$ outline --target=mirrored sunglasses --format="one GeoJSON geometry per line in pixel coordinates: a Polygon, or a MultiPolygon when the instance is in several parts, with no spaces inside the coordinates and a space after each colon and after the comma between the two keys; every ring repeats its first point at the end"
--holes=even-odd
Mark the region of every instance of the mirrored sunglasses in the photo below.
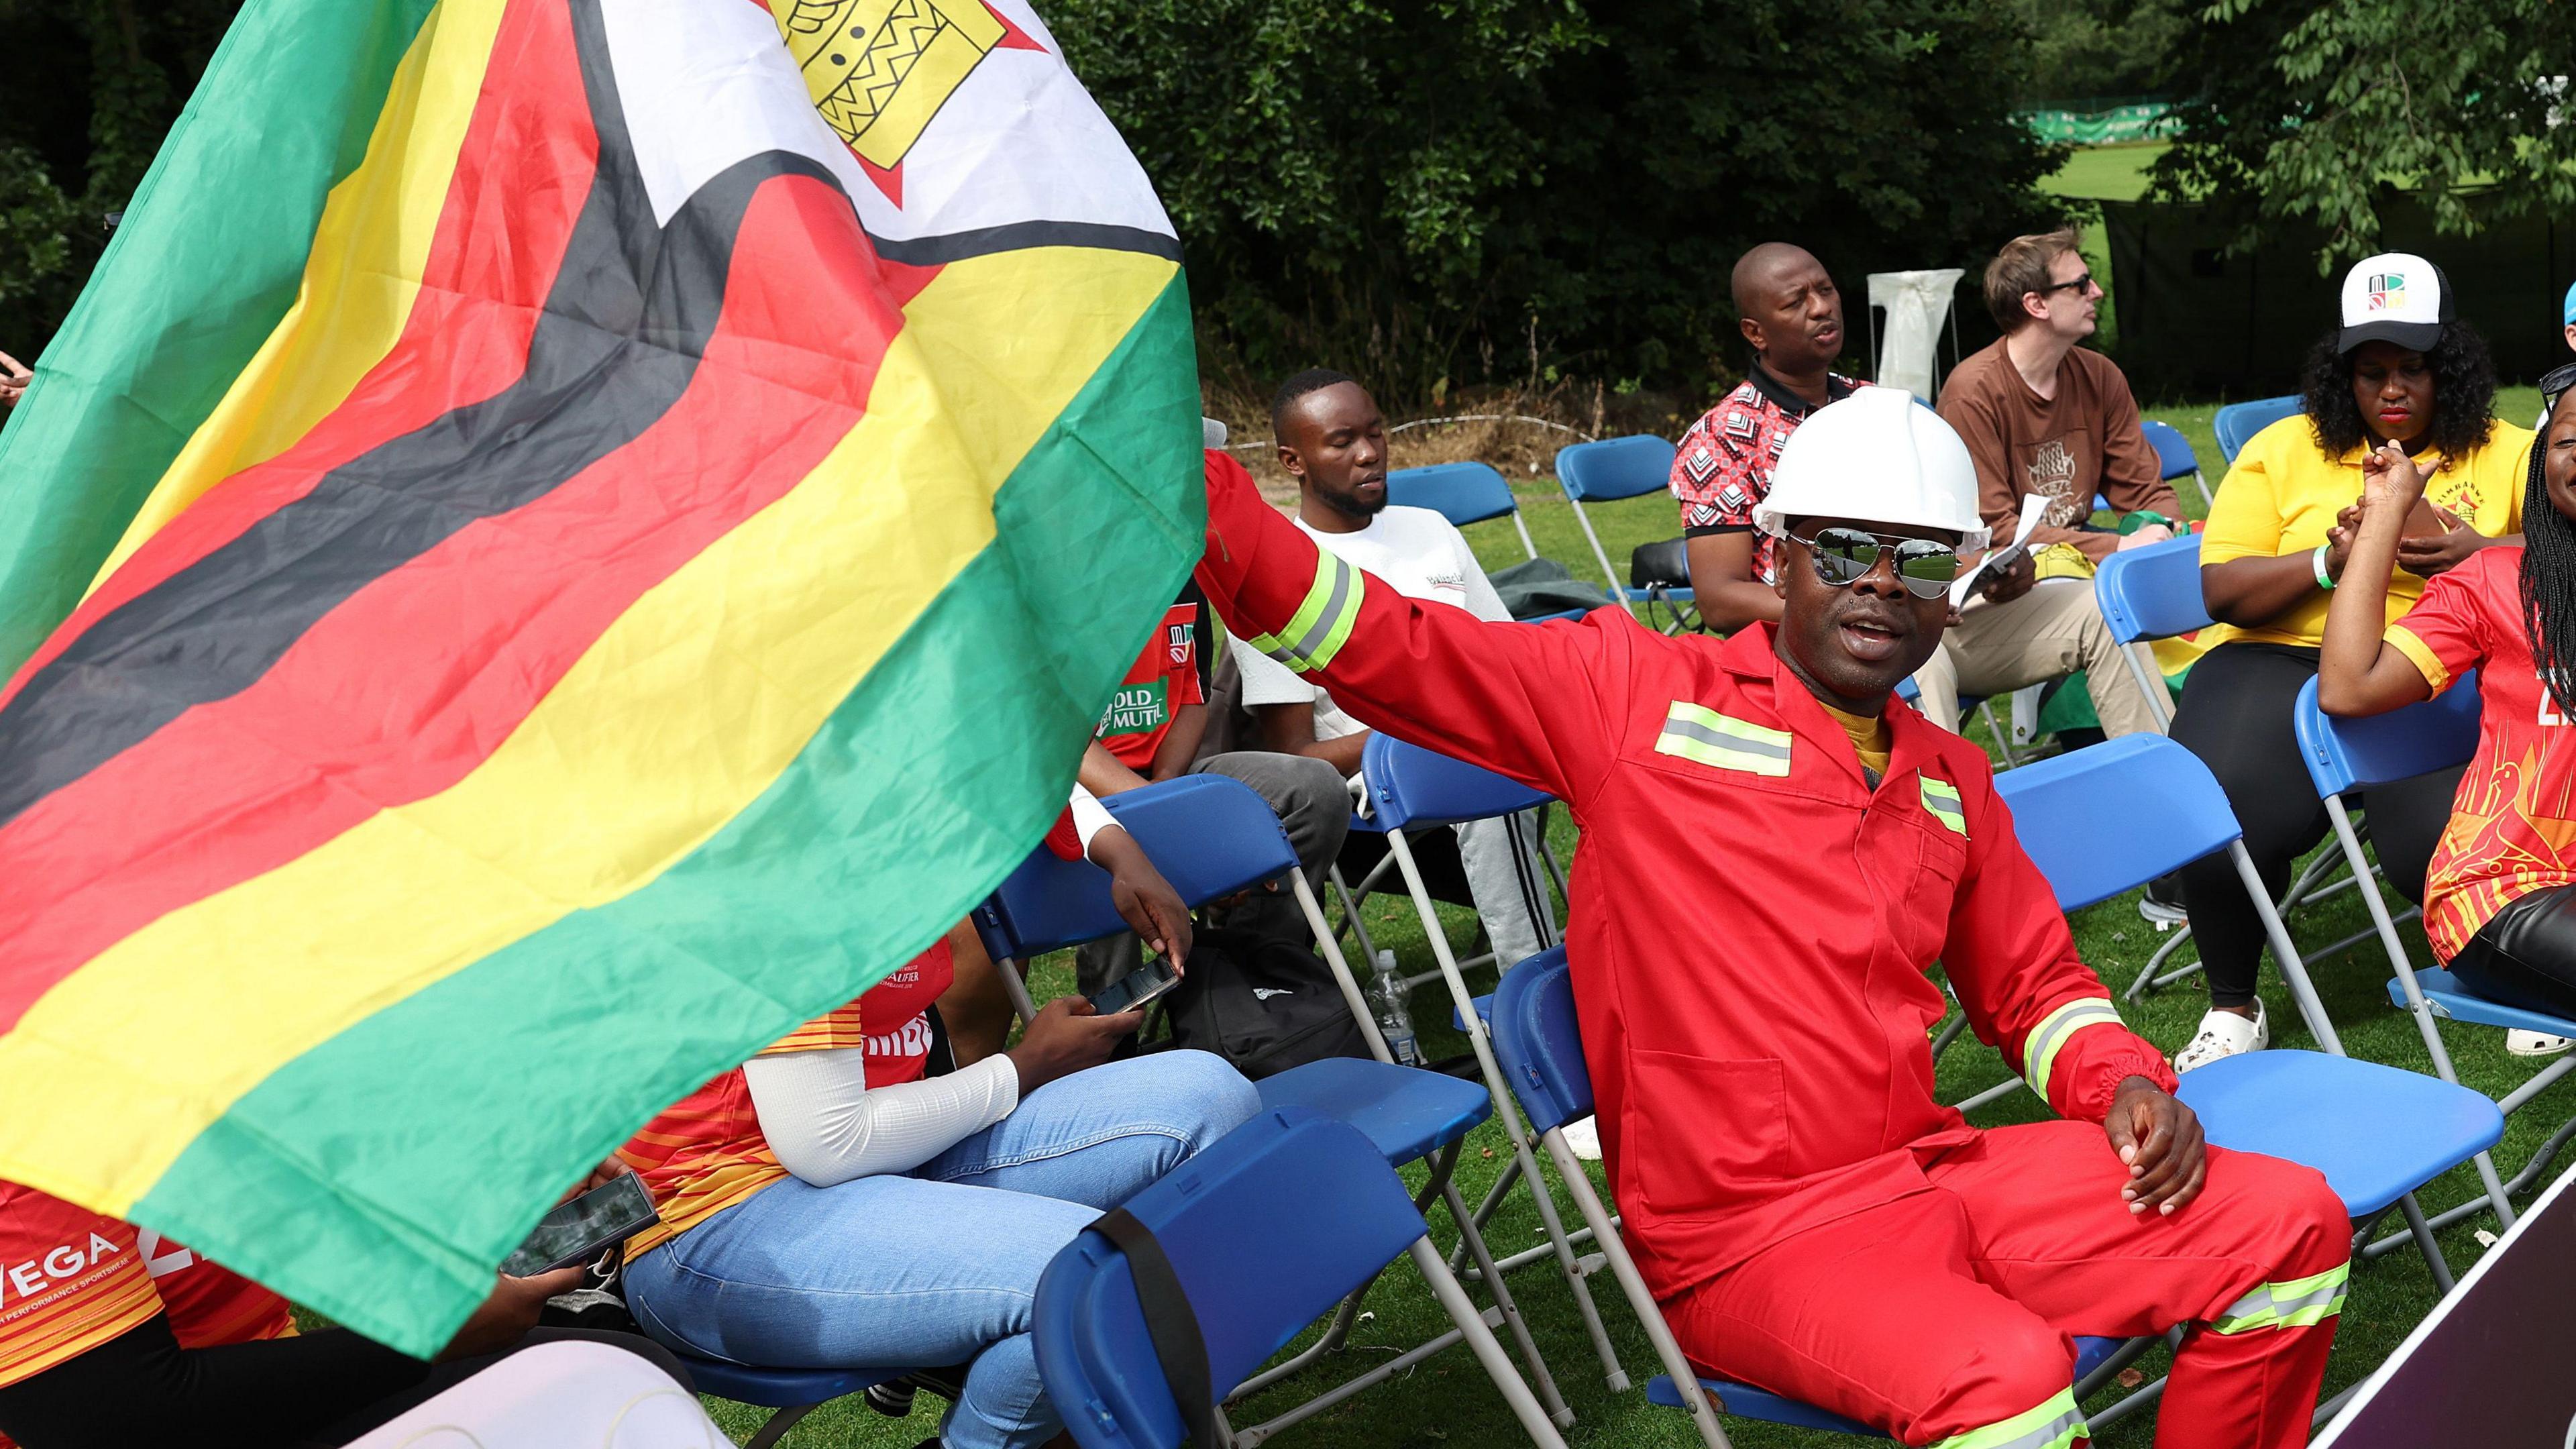
{"type": "Polygon", "coordinates": [[[1889,537],[1858,529],[1837,527],[1820,530],[1812,538],[1803,539],[1820,581],[1839,588],[1858,582],[1878,566],[1880,560],[1893,557],[1895,575],[1914,597],[1927,600],[1940,596],[1958,576],[1960,559],[1954,547],[1933,540],[1889,537]]]}

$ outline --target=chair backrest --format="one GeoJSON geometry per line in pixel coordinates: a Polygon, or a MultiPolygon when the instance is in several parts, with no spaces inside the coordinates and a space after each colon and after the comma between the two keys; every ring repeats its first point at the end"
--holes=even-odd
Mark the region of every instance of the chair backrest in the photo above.
{"type": "Polygon", "coordinates": [[[2301,399],[2297,394],[2226,405],[2220,408],[2214,418],[2213,429],[2225,461],[2232,463],[2247,441],[2271,424],[2300,411],[2301,399]]]}
{"type": "MultiPolygon", "coordinates": [[[[1123,1204],[1160,1244],[1196,1315],[1206,1349],[1211,1382],[1220,1394],[1246,1376],[1346,1294],[1367,1282],[1427,1230],[1398,1175],[1358,1129],[1305,1108],[1283,1106],[1253,1118],[1123,1204]]],[[[1041,1375],[1074,1437],[1086,1449],[1170,1449],[1184,1440],[1183,1423],[1147,1331],[1128,1260],[1101,1235],[1086,1230],[1057,1254],[1040,1277],[1034,1308],[1034,1346],[1041,1375]]]]}
{"type": "Polygon", "coordinates": [[[2161,478],[2167,481],[2197,473],[2200,466],[2188,439],[2176,428],[2161,421],[2150,419],[2142,421],[2142,430],[2159,458],[2161,478]]]}
{"type": "MultiPolygon", "coordinates": [[[[1226,776],[1197,774],[1110,796],[1104,803],[1188,905],[1195,905],[1283,876],[1299,864],[1274,811],[1252,788],[1226,776]]],[[[973,918],[988,953],[1019,960],[1126,930],[1112,900],[1108,873],[1086,861],[1065,861],[1041,845],[974,912],[973,918]]]]}
{"type": "Polygon", "coordinates": [[[1560,485],[1569,499],[1577,503],[1613,501],[1666,489],[1676,451],[1672,442],[1652,435],[1634,435],[1570,445],[1557,452],[1555,466],[1560,485]]]}
{"type": "Polygon", "coordinates": [[[1508,482],[1489,464],[1471,461],[1393,470],[1387,477],[1387,500],[1391,505],[1426,508],[1440,512],[1450,523],[1461,528],[1479,521],[1507,516],[1518,510],[1508,482]]]}
{"type": "Polygon", "coordinates": [[[2317,682],[2313,677],[2302,687],[2294,708],[2294,722],[2302,758],[2321,798],[2466,763],[2474,755],[2480,735],[2480,698],[2475,671],[2458,679],[2441,695],[2385,714],[2343,719],[2326,715],[2318,705],[2317,682]]]}
{"type": "Polygon", "coordinates": [[[2148,546],[2111,553],[2098,569],[2095,582],[2098,606],[2114,638],[2121,643],[2174,637],[2212,625],[2203,599],[2199,563],[2201,537],[2195,533],[2148,546]]]}
{"type": "Polygon", "coordinates": [[[1512,1086],[1533,1131],[1542,1133],[1593,1111],[1594,1101],[1580,1037],[1566,949],[1558,945],[1524,960],[1502,975],[1492,1002],[1491,1039],[1504,1076],[1512,1086]]]}
{"type": "Polygon", "coordinates": [[[1381,829],[1409,829],[1491,818],[1544,804],[1552,797],[1490,771],[1379,732],[1373,732],[1363,751],[1363,773],[1371,800],[1373,822],[1381,829]]]}
{"type": "Polygon", "coordinates": [[[2017,838],[2049,883],[2061,909],[2071,911],[2121,893],[2226,846],[2241,833],[2221,788],[2206,766],[2186,748],[2161,735],[2142,732],[2019,767],[1994,777],[1996,789],[2011,811],[2017,838]]]}

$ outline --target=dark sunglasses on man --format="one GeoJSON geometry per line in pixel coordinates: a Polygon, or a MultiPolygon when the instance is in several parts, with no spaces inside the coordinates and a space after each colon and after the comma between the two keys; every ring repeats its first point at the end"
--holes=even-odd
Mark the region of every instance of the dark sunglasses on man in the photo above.
{"type": "Polygon", "coordinates": [[[1941,596],[1958,576],[1960,557],[1952,546],[1935,540],[1889,536],[1851,527],[1827,527],[1808,537],[1793,533],[1790,537],[1805,546],[1819,579],[1830,586],[1845,587],[1862,580],[1883,560],[1893,557],[1896,577],[1913,597],[1928,600],[1941,596]]]}

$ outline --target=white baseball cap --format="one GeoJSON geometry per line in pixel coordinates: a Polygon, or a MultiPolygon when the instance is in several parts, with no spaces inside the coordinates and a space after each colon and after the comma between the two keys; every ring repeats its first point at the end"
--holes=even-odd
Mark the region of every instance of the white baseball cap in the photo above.
{"type": "Polygon", "coordinates": [[[2440,340],[2442,325],[2455,319],[2455,302],[2442,270],[2421,256],[2388,252],[2357,262],[2344,279],[2341,296],[2341,323],[2337,351],[2349,352],[2363,343],[2384,340],[2416,352],[2428,351],[2440,340]]]}
{"type": "Polygon", "coordinates": [[[1752,512],[1757,529],[1782,537],[1796,518],[1836,518],[1949,530],[1960,534],[1959,549],[1973,554],[1988,545],[1989,531],[1977,510],[1978,486],[1973,460],[1960,436],[1938,414],[1898,387],[1863,387],[1809,415],[1791,435],[1774,470],[1769,491],[1752,512]]]}

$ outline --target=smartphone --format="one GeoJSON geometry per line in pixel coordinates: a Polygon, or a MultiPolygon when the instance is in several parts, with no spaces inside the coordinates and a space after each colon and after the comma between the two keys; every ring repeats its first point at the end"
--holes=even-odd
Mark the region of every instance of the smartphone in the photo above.
{"type": "Polygon", "coordinates": [[[500,1266],[499,1272],[515,1277],[529,1277],[591,1260],[656,1221],[655,1208],[641,1178],[630,1172],[554,1208],[500,1266]]]}
{"type": "Polygon", "coordinates": [[[1139,1009],[1178,986],[1182,978],[1180,973],[1166,958],[1156,957],[1135,971],[1113,983],[1089,999],[1100,1014],[1107,1015],[1139,1009]]]}

